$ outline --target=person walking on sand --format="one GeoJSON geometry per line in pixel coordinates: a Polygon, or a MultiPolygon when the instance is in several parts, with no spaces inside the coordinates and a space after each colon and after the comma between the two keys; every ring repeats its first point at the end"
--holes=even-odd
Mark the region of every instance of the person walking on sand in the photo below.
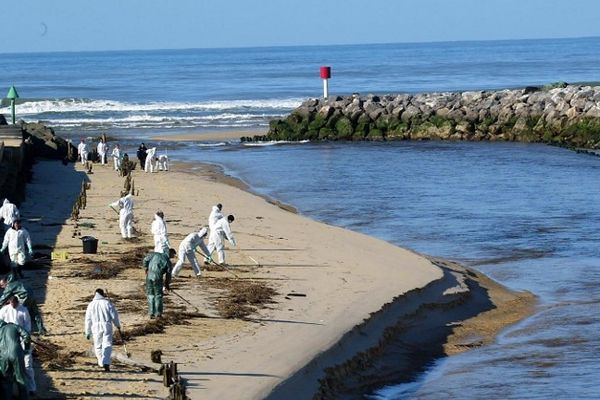
{"type": "Polygon", "coordinates": [[[0,278],[0,289],[3,289],[2,294],[0,297],[0,306],[5,305],[12,296],[16,296],[21,304],[27,308],[30,316],[34,323],[38,334],[43,335],[47,333],[43,323],[42,316],[36,302],[33,298],[31,290],[27,287],[13,274],[9,274],[8,276],[0,278]]]}
{"type": "Polygon", "coordinates": [[[21,227],[21,221],[17,219],[13,223],[12,227],[5,234],[0,253],[4,252],[8,247],[8,251],[11,262],[11,269],[14,274],[18,274],[23,279],[23,274],[22,270],[27,260],[32,258],[33,254],[31,239],[27,230],[21,227]]]}
{"type": "Polygon", "coordinates": [[[144,143],[141,143],[138,149],[136,154],[139,162],[140,162],[140,169],[144,169],[145,167],[145,163],[147,155],[147,148],[144,143]]]}
{"type": "Polygon", "coordinates": [[[151,225],[151,233],[153,234],[154,244],[154,251],[156,252],[167,253],[170,247],[167,233],[167,229],[166,224],[164,220],[164,213],[160,210],[158,210],[155,215],[153,221],[151,225]]]}
{"type": "Polygon", "coordinates": [[[197,232],[193,232],[186,236],[179,246],[178,253],[178,260],[172,271],[172,276],[176,277],[179,273],[183,265],[186,258],[190,261],[191,264],[196,277],[201,277],[201,269],[195,254],[196,247],[200,246],[209,263],[211,259],[208,249],[204,243],[204,238],[206,237],[208,230],[204,227],[200,227],[197,232]]]}
{"type": "MultiPolygon", "coordinates": [[[[31,319],[27,308],[20,303],[17,296],[13,296],[9,299],[9,303],[0,309],[0,320],[1,320],[7,323],[12,323],[17,325],[24,329],[30,336],[31,332],[31,319]]],[[[27,376],[27,389],[32,396],[37,390],[35,379],[35,374],[33,366],[33,360],[31,348],[27,349],[23,340],[21,344],[24,351],[24,364],[27,376]]]]}
{"type": "Polygon", "coordinates": [[[84,139],[82,138],[79,145],[78,146],[78,152],[82,166],[86,164],[88,160],[88,148],[86,143],[84,139]]]}
{"type": "Polygon", "coordinates": [[[127,194],[127,195],[114,202],[108,205],[109,207],[116,211],[119,209],[119,225],[121,233],[122,238],[127,239],[132,238],[133,224],[133,209],[134,203],[132,194],[127,194]]]}
{"type": "Polygon", "coordinates": [[[163,309],[163,286],[165,291],[170,291],[171,273],[172,264],[170,260],[176,255],[175,249],[169,249],[167,253],[155,252],[151,252],[146,255],[143,261],[143,265],[146,275],[146,291],[149,310],[149,315],[151,319],[162,317],[163,309]]]}
{"type": "Polygon", "coordinates": [[[228,241],[234,246],[236,246],[236,242],[231,231],[230,225],[235,219],[233,215],[228,215],[228,218],[221,218],[216,222],[211,230],[209,238],[208,251],[207,255],[211,256],[213,251],[216,250],[218,255],[219,264],[225,264],[225,259],[223,239],[227,238],[228,241]]]}
{"type": "Polygon", "coordinates": [[[120,149],[118,144],[116,144],[112,151],[111,155],[113,160],[114,168],[115,172],[119,170],[121,166],[121,158],[120,149]]]}
{"type": "Polygon", "coordinates": [[[97,151],[100,159],[100,163],[103,164],[107,164],[107,156],[108,146],[104,139],[100,139],[100,140],[97,146],[97,151]]]}
{"type": "Polygon", "coordinates": [[[156,147],[154,147],[147,150],[146,155],[145,163],[144,167],[144,171],[147,172],[153,173],[155,168],[154,164],[154,160],[156,151],[156,147]]]}
{"type": "Polygon", "coordinates": [[[11,203],[9,199],[5,198],[1,207],[0,208],[0,218],[2,218],[7,229],[8,229],[13,225],[14,221],[20,219],[20,214],[18,209],[15,204],[11,203]]]}
{"type": "Polygon", "coordinates": [[[88,341],[93,335],[95,353],[99,366],[103,368],[106,372],[110,371],[113,335],[113,324],[119,331],[121,330],[118,312],[112,302],[106,296],[104,290],[99,288],[95,292],[94,298],[89,304],[86,310],[85,318],[84,333],[88,341]]]}

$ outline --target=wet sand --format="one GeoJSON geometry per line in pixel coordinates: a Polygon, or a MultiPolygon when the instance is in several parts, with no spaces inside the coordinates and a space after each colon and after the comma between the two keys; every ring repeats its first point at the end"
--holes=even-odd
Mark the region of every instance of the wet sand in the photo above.
{"type": "MultiPolygon", "coordinates": [[[[420,327],[433,326],[440,335],[431,338],[440,347],[449,335],[450,339],[444,355],[489,343],[501,328],[528,315],[532,311],[533,296],[511,292],[480,275],[440,260],[431,260],[380,240],[314,221],[287,211],[241,189],[235,181],[221,175],[217,169],[178,163],[171,171],[148,174],[134,170],[135,222],[139,233],[136,241],[122,241],[118,232],[118,216],[106,205],[118,198],[124,182],[110,167],[95,164],[87,196],[87,206],[76,223],[65,219],[84,176],[80,165],[65,167],[55,161],[36,164],[31,188],[41,194],[23,203],[23,213],[36,217],[26,223],[38,248],[69,252],[69,260],[55,260],[51,269],[29,271],[29,279],[37,288],[50,335],[43,340],[62,347],[58,352],[69,361],[57,366],[45,361],[40,381],[40,394],[78,398],[124,398],[134,393],[145,398],[165,398],[167,393],[156,374],[142,371],[141,364],[157,368],[150,360],[150,350],[162,350],[164,362],[175,361],[188,386],[189,398],[264,398],[290,392],[286,398],[309,398],[312,394],[357,393],[367,386],[351,385],[339,392],[339,382],[360,372],[361,356],[373,361],[391,336],[389,329],[412,318],[419,309],[422,320],[413,322],[413,337],[420,327]],[[205,223],[211,206],[223,202],[225,212],[237,215],[232,228],[239,246],[225,251],[233,272],[214,268],[205,270],[200,280],[191,277],[191,267],[187,263],[173,285],[175,292],[167,295],[167,310],[174,313],[162,332],[149,333],[140,257],[153,245],[149,229],[155,210],[164,210],[172,244],[176,249],[183,237],[205,223]],[[122,345],[115,344],[115,353],[123,362],[116,362],[110,375],[100,371],[89,353],[90,345],[83,336],[83,317],[86,304],[96,287],[106,287],[120,312],[125,332],[145,332],[128,338],[127,347],[132,357],[124,361],[122,345]],[[231,314],[223,306],[241,283],[249,283],[252,289],[274,288],[277,294],[263,302],[245,304],[251,314],[231,314]],[[91,235],[99,239],[99,254],[82,255],[80,236],[91,235]],[[53,195],[52,203],[61,205],[61,210],[37,212],[47,202],[45,193],[53,195]],[[448,303],[461,319],[447,331],[448,303]],[[468,297],[480,298],[467,309],[460,305],[468,297]],[[50,220],[53,231],[45,234],[50,220]],[[472,342],[473,334],[483,339],[472,342]]],[[[413,376],[420,368],[412,366],[407,376],[413,376]]]]}
{"type": "Polygon", "coordinates": [[[265,135],[266,131],[256,129],[258,130],[247,130],[225,131],[202,132],[185,134],[171,135],[160,135],[151,137],[151,140],[158,141],[209,141],[213,142],[237,140],[244,136],[265,135]]]}

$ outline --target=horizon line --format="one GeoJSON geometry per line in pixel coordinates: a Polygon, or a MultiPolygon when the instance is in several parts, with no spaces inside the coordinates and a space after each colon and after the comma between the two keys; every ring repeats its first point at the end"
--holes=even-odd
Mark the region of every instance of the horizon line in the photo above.
{"type": "Polygon", "coordinates": [[[221,47],[186,47],[164,48],[143,48],[121,49],[76,50],[36,51],[8,52],[0,52],[3,55],[47,54],[72,53],[109,53],[132,52],[171,51],[202,50],[233,50],[237,49],[242,50],[250,49],[289,48],[316,47],[337,47],[358,46],[381,45],[406,45],[429,44],[447,44],[470,43],[507,42],[541,41],[556,40],[572,40],[593,39],[600,38],[600,36],[576,36],[572,37],[557,37],[535,38],[492,39],[470,39],[450,40],[428,41],[396,42],[356,43],[307,44],[279,45],[241,46],[221,47]]]}

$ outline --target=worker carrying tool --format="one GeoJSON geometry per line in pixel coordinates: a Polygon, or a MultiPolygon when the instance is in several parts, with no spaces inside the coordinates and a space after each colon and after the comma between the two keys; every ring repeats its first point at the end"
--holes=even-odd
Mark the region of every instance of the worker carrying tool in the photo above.
{"type": "Polygon", "coordinates": [[[228,241],[234,246],[236,246],[236,242],[231,231],[230,225],[235,219],[233,215],[228,215],[228,217],[219,219],[213,226],[210,233],[207,256],[211,256],[213,251],[216,250],[218,255],[218,260],[220,264],[225,263],[225,257],[223,239],[227,238],[228,241]]]}
{"type": "Polygon", "coordinates": [[[208,230],[204,227],[200,227],[197,232],[193,232],[186,236],[179,246],[179,253],[178,260],[172,271],[172,276],[174,277],[178,275],[184,263],[186,258],[190,261],[196,277],[201,277],[201,269],[195,254],[196,247],[200,247],[205,257],[208,256],[208,260],[211,260],[207,247],[204,243],[204,239],[207,235],[208,230]]]}
{"type": "Polygon", "coordinates": [[[167,292],[170,287],[172,264],[170,260],[176,255],[175,249],[169,249],[168,253],[156,252],[151,252],[146,255],[143,261],[143,267],[146,273],[146,291],[149,309],[149,315],[151,319],[162,317],[163,309],[163,287],[167,292]]]}
{"type": "Polygon", "coordinates": [[[113,335],[113,324],[120,332],[120,323],[118,313],[114,305],[107,297],[103,289],[98,288],[95,292],[94,298],[89,304],[86,310],[85,318],[84,333],[88,340],[93,337],[95,354],[97,358],[98,365],[104,369],[104,371],[109,372],[111,362],[113,335]]]}
{"type": "Polygon", "coordinates": [[[129,239],[133,237],[132,233],[133,231],[133,207],[134,205],[133,196],[131,193],[110,204],[109,203],[109,207],[119,213],[119,225],[121,233],[122,238],[129,239]],[[118,207],[119,211],[116,211],[118,207]]]}

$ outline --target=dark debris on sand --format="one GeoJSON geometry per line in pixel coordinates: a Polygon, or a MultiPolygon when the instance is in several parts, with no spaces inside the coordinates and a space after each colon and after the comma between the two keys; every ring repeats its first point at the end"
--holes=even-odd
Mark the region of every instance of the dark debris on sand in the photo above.
{"type": "Polygon", "coordinates": [[[52,370],[61,370],[72,366],[75,362],[76,357],[85,355],[85,352],[76,352],[72,351],[68,352],[64,352],[62,347],[41,338],[36,338],[33,350],[33,356],[42,364],[45,369],[52,370]]]}
{"type": "Polygon", "coordinates": [[[218,299],[216,305],[217,310],[223,318],[232,319],[236,318],[242,319],[253,313],[260,307],[265,305],[274,303],[273,297],[278,294],[274,289],[262,282],[245,281],[226,278],[221,278],[210,281],[214,287],[225,290],[226,294],[218,299]]]}

